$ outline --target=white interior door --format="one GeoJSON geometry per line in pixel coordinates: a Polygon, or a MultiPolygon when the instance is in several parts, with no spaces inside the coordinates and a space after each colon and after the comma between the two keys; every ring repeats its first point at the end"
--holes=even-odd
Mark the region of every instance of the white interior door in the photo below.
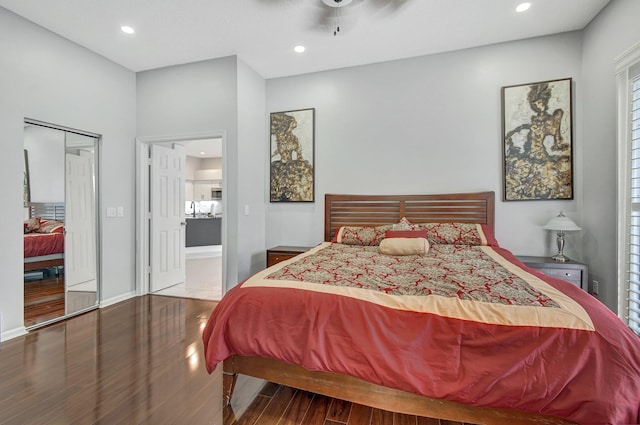
{"type": "Polygon", "coordinates": [[[184,171],[185,161],[185,152],[183,146],[175,145],[173,149],[158,145],[151,144],[151,175],[150,179],[151,209],[150,230],[151,260],[150,292],[154,292],[185,281],[185,203],[184,199],[185,183],[184,171]]]}
{"type": "Polygon", "coordinates": [[[71,154],[66,154],[65,234],[65,284],[67,289],[95,291],[97,287],[96,274],[96,255],[95,222],[92,155],[87,156],[71,154]]]}

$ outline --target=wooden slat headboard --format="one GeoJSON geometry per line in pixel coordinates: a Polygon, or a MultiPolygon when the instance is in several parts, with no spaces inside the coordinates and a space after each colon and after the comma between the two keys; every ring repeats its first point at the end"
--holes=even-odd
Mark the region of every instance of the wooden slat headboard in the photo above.
{"type": "Polygon", "coordinates": [[[488,224],[494,230],[495,202],[495,192],[487,192],[448,194],[418,195],[359,195],[325,194],[325,230],[324,241],[330,241],[341,226],[374,226],[398,223],[403,216],[414,223],[456,222],[488,224]]]}

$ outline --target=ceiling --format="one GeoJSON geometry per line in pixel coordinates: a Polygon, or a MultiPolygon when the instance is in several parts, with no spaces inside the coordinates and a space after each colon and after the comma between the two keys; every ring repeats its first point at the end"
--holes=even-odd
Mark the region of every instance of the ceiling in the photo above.
{"type": "Polygon", "coordinates": [[[329,8],[320,0],[72,0],[0,0],[0,5],[133,71],[142,71],[166,66],[236,55],[266,79],[379,62],[455,50],[556,33],[583,29],[610,0],[528,0],[533,4],[527,12],[517,13],[514,8],[523,0],[353,0],[349,5],[339,8],[329,8]],[[124,34],[119,28],[123,25],[131,25],[137,32],[133,35],[124,34]],[[334,37],[336,11],[340,12],[340,33],[334,37]],[[301,54],[294,53],[293,46],[303,44],[307,50],[301,54]]]}
{"type": "MultiPolygon", "coordinates": [[[[211,139],[203,139],[183,141],[179,142],[180,145],[184,146],[186,156],[196,157],[201,159],[206,158],[222,158],[222,138],[213,138],[211,139]]],[[[175,142],[166,142],[158,144],[169,147],[173,146],[175,142]]]]}
{"type": "Polygon", "coordinates": [[[222,157],[222,138],[215,138],[213,139],[206,139],[181,142],[185,147],[185,151],[186,155],[201,158],[217,158],[222,157]]]}

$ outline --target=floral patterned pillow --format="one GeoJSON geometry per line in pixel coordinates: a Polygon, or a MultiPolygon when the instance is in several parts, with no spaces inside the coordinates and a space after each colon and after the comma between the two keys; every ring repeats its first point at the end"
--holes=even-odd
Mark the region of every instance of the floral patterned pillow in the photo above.
{"type": "Polygon", "coordinates": [[[339,230],[336,238],[336,242],[348,245],[375,246],[378,246],[385,237],[385,232],[392,229],[394,225],[381,225],[383,226],[369,227],[343,226],[339,230]]]}
{"type": "Polygon", "coordinates": [[[396,238],[423,238],[428,239],[428,232],[425,230],[387,230],[385,233],[385,239],[396,238]]]}
{"type": "Polygon", "coordinates": [[[446,222],[442,223],[420,223],[414,224],[404,216],[398,224],[373,227],[342,226],[339,230],[335,239],[336,242],[349,245],[378,246],[385,237],[386,231],[426,231],[429,244],[478,245],[498,245],[496,240],[488,226],[471,223],[446,222]]]}
{"type": "Polygon", "coordinates": [[[34,217],[24,221],[24,234],[35,232],[40,228],[41,217],[34,217]]]}
{"type": "Polygon", "coordinates": [[[454,222],[438,223],[424,223],[414,224],[405,217],[403,217],[398,224],[394,225],[393,230],[412,231],[423,230],[427,232],[427,238],[431,244],[446,244],[469,245],[482,245],[493,244],[488,242],[494,241],[493,236],[487,235],[488,229],[483,226],[473,223],[458,223],[454,222]]]}
{"type": "Polygon", "coordinates": [[[37,233],[63,233],[64,229],[64,223],[54,220],[42,220],[39,229],[36,230],[37,233]]]}
{"type": "Polygon", "coordinates": [[[478,224],[470,223],[424,223],[415,225],[421,229],[426,230],[428,234],[428,240],[433,244],[475,245],[486,245],[487,241],[482,232],[478,224]]]}
{"type": "Polygon", "coordinates": [[[419,226],[412,223],[405,217],[401,217],[403,218],[397,224],[393,225],[393,230],[398,231],[407,231],[418,230],[422,230],[419,226]]]}

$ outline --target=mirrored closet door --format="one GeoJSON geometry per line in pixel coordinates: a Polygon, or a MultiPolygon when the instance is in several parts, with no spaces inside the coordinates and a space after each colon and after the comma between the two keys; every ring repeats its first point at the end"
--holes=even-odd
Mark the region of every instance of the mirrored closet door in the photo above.
{"type": "Polygon", "coordinates": [[[99,298],[99,254],[98,209],[97,200],[99,135],[49,124],[30,119],[25,120],[24,135],[24,298],[25,327],[31,328],[97,307],[99,298]]]}

